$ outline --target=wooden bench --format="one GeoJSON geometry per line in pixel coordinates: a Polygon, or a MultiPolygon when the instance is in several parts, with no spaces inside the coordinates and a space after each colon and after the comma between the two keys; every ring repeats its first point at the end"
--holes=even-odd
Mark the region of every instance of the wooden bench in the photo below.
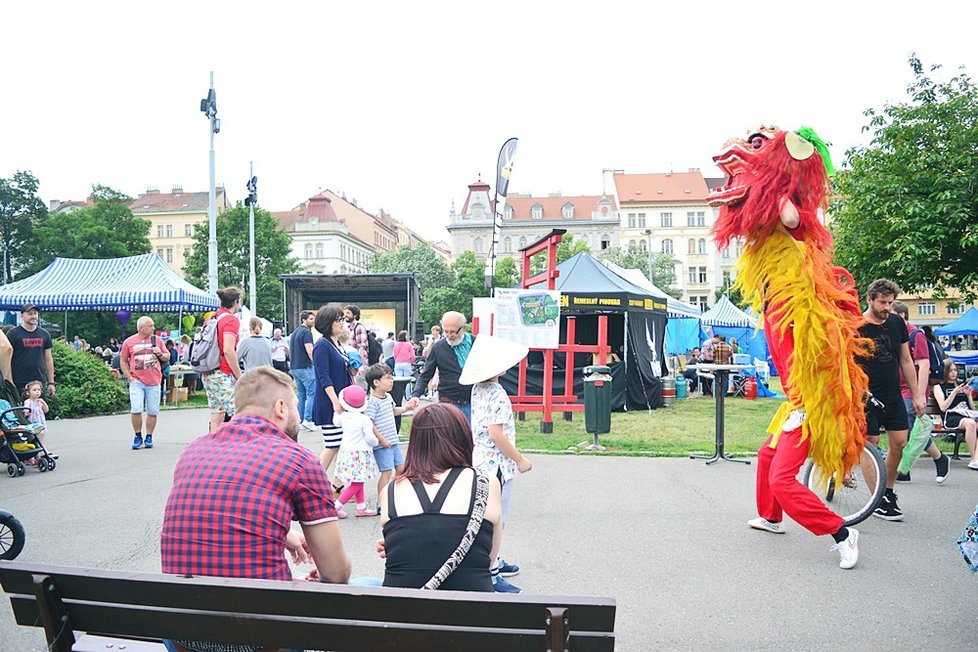
{"type": "Polygon", "coordinates": [[[599,651],[614,650],[615,601],[609,598],[540,596],[348,586],[316,583],[172,576],[163,574],[62,567],[19,562],[0,562],[0,584],[10,597],[17,624],[43,627],[52,652],[125,650],[135,652],[164,650],[161,639],[190,640],[275,647],[354,651],[359,650],[408,652],[414,650],[599,651]],[[76,640],[75,631],[88,632],[76,640]]]}

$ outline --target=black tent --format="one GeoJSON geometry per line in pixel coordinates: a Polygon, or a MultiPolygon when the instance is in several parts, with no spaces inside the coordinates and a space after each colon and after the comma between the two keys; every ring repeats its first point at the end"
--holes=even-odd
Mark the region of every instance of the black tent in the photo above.
{"type": "MultiPolygon", "coordinates": [[[[555,288],[561,292],[561,342],[566,340],[566,316],[576,317],[576,344],[593,344],[597,342],[598,315],[608,315],[608,344],[623,362],[611,364],[613,375],[613,409],[654,409],[661,405],[661,378],[664,372],[663,352],[667,314],[667,296],[656,296],[613,272],[587,253],[580,253],[558,265],[559,274],[555,288]]],[[[581,368],[592,363],[579,353],[575,358],[575,394],[582,396],[581,368]]],[[[528,391],[539,393],[542,385],[542,371],[537,364],[535,376],[532,367],[528,372],[528,391]]],[[[554,393],[563,389],[563,374],[554,373],[554,393]]],[[[564,354],[555,354],[555,367],[562,368],[566,364],[564,354]]],[[[544,289],[545,285],[541,283],[531,289],[544,289]]]]}

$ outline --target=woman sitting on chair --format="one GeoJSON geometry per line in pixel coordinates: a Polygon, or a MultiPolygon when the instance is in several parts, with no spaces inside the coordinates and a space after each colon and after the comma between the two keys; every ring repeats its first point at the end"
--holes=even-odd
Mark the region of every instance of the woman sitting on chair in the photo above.
{"type": "Polygon", "coordinates": [[[965,439],[970,455],[969,468],[978,471],[978,421],[955,410],[965,408],[974,411],[975,406],[967,383],[959,383],[957,366],[952,360],[945,360],[944,382],[932,388],[934,397],[943,415],[944,428],[950,430],[960,430],[965,432],[965,439]]]}

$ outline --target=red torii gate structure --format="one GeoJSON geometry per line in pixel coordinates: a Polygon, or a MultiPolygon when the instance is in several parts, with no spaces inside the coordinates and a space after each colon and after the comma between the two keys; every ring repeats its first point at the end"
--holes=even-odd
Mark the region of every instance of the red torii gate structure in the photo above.
{"type": "MultiPolygon", "coordinates": [[[[526,412],[541,412],[540,433],[553,433],[553,412],[563,412],[565,420],[572,420],[572,412],[583,412],[584,406],[578,402],[578,396],[573,394],[574,358],[575,353],[598,355],[599,364],[606,364],[611,349],[607,342],[607,315],[598,315],[598,342],[594,345],[575,345],[576,322],[574,317],[567,317],[565,340],[555,349],[531,349],[531,351],[542,351],[544,358],[542,395],[531,395],[526,393],[527,363],[525,357],[519,364],[518,395],[510,397],[515,411],[523,418],[526,412]],[[555,351],[566,353],[566,362],[564,376],[564,394],[553,396],[553,357],[555,351]]],[[[555,290],[556,281],[560,273],[557,269],[557,246],[562,240],[565,229],[556,229],[538,241],[521,250],[522,258],[522,288],[527,289],[538,283],[545,282],[548,290],[555,290]],[[545,252],[547,256],[547,267],[542,273],[530,276],[530,264],[532,256],[545,252]]],[[[566,300],[561,300],[562,307],[566,305],[566,300]]]]}

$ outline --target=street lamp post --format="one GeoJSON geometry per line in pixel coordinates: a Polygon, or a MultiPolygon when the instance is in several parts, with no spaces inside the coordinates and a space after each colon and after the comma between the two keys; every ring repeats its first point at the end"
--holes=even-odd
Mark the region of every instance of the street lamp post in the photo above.
{"type": "Polygon", "coordinates": [[[257,315],[256,306],[256,282],[255,259],[255,233],[254,208],[257,201],[257,177],[253,175],[253,163],[250,163],[250,172],[247,187],[249,194],[245,201],[246,205],[249,206],[249,241],[250,251],[249,274],[249,286],[250,290],[249,295],[250,300],[249,304],[249,308],[253,316],[257,315]]]}
{"type": "Polygon", "coordinates": [[[208,118],[210,122],[210,140],[209,163],[210,180],[209,188],[208,225],[208,293],[216,294],[218,284],[217,261],[216,216],[216,197],[214,135],[220,132],[220,121],[217,117],[216,93],[214,87],[214,75],[212,70],[210,74],[210,87],[207,97],[201,100],[200,109],[208,118]]]}
{"type": "Polygon", "coordinates": [[[652,233],[651,229],[647,229],[643,232],[647,237],[648,247],[647,245],[648,253],[648,277],[650,282],[652,282],[653,272],[652,240],[651,237],[652,233]]]}

